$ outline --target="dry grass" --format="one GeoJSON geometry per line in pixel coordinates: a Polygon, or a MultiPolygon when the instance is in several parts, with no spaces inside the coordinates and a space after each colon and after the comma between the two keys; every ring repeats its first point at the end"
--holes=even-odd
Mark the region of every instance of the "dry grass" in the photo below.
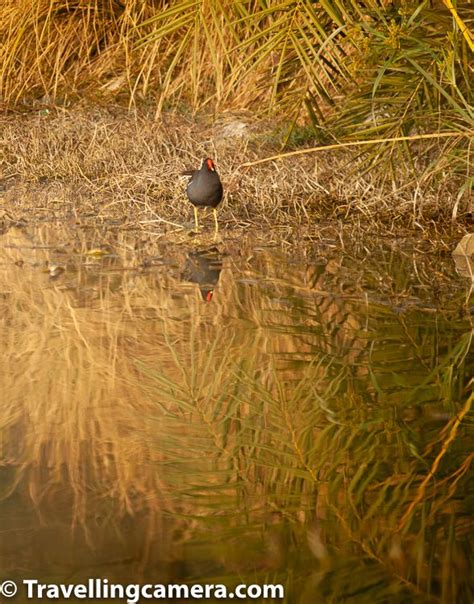
{"type": "MultiPolygon", "coordinates": [[[[425,1],[408,0],[399,6],[388,0],[359,0],[316,3],[295,1],[278,2],[177,0],[171,4],[162,0],[5,0],[0,19],[0,105],[9,110],[32,110],[41,106],[71,108],[78,102],[117,103],[132,109],[146,107],[156,119],[169,109],[216,116],[225,111],[250,111],[259,117],[286,120],[286,128],[270,155],[288,143],[323,145],[364,145],[362,156],[343,154],[322,156],[321,163],[328,162],[335,173],[335,183],[321,183],[329,192],[330,204],[342,209],[340,217],[359,209],[362,223],[371,219],[370,205],[375,196],[378,211],[385,223],[409,216],[412,225],[428,218],[462,220],[472,189],[472,93],[468,56],[473,40],[469,32],[471,2],[425,1]],[[313,140],[300,134],[303,128],[313,140]],[[371,174],[361,179],[360,172],[371,174]]],[[[313,162],[299,159],[307,178],[292,164],[293,176],[277,169],[277,190],[296,193],[290,205],[302,209],[295,196],[304,188],[304,211],[311,213],[305,203],[309,195],[320,203],[313,181],[313,162]]],[[[279,213],[278,204],[267,203],[266,187],[276,184],[266,171],[254,170],[261,187],[248,178],[242,180],[245,195],[262,201],[271,217],[279,213]]],[[[230,175],[241,161],[236,157],[226,163],[227,156],[221,164],[230,175]]],[[[250,160],[262,158],[251,147],[250,160]]],[[[187,144],[176,155],[187,155],[187,144]]],[[[99,153],[97,169],[104,159],[99,153]]],[[[103,147],[115,152],[113,144],[103,147]]]]}
{"type": "Polygon", "coordinates": [[[225,115],[219,120],[190,121],[168,114],[160,123],[142,114],[131,115],[118,108],[106,110],[89,106],[74,111],[44,110],[32,115],[4,116],[1,120],[1,144],[6,153],[1,163],[1,180],[6,188],[0,215],[4,225],[20,221],[90,218],[96,224],[118,219],[123,228],[187,239],[193,213],[184,193],[186,180],[179,176],[183,168],[197,166],[207,154],[215,158],[227,194],[219,214],[223,236],[233,238],[249,232],[267,239],[293,244],[304,239],[316,240],[327,236],[375,234],[396,236],[409,233],[417,238],[448,239],[464,234],[468,216],[448,184],[438,183],[437,188],[424,182],[421,159],[419,177],[408,176],[402,187],[394,188],[391,178],[381,185],[379,175],[360,174],[357,159],[347,152],[336,152],[291,158],[243,168],[243,163],[274,154],[278,139],[268,123],[255,120],[246,115],[225,115]],[[231,135],[239,128],[243,128],[243,136],[231,135]],[[458,215],[455,223],[451,223],[454,212],[458,215]]]}

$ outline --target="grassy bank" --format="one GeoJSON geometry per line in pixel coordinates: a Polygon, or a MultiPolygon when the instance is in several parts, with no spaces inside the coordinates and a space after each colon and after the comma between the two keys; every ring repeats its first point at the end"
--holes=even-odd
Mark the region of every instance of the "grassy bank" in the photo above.
{"type": "MultiPolygon", "coordinates": [[[[1,119],[1,145],[8,151],[2,163],[4,191],[0,217],[4,225],[35,220],[90,218],[97,224],[118,220],[124,228],[187,239],[192,223],[192,209],[185,196],[186,179],[179,176],[183,169],[197,165],[208,154],[215,158],[227,194],[218,215],[223,235],[237,237],[248,231],[271,239],[293,243],[305,237],[311,239],[370,234],[393,235],[410,234],[420,238],[457,238],[468,229],[468,215],[458,210],[457,222],[450,222],[460,200],[447,181],[421,182],[407,171],[405,184],[393,188],[390,177],[383,184],[373,172],[360,173],[361,163],[348,150],[305,155],[248,166],[241,165],[273,154],[279,145],[278,137],[270,132],[269,124],[242,116],[212,121],[185,120],[169,114],[159,123],[144,114],[134,115],[117,108],[106,110],[89,107],[69,112],[61,110],[24,115],[6,116],[1,119]]],[[[204,218],[203,225],[212,228],[212,220],[204,218]]]]}
{"type": "MultiPolygon", "coordinates": [[[[399,216],[403,197],[412,208],[412,222],[431,214],[434,195],[442,215],[435,220],[458,218],[468,207],[472,181],[469,171],[474,118],[468,59],[474,45],[471,34],[472,2],[457,2],[455,8],[449,0],[401,1],[358,0],[323,2],[211,2],[184,0],[172,3],[130,0],[100,2],[96,0],[6,0],[0,16],[0,36],[4,43],[0,53],[0,101],[8,111],[71,108],[86,99],[96,105],[117,104],[142,110],[155,119],[167,111],[206,116],[211,123],[224,112],[249,112],[254,120],[266,119],[284,125],[269,151],[270,156],[293,145],[308,147],[357,144],[334,165],[335,179],[352,181],[354,198],[374,188],[378,213],[399,216]],[[386,191],[395,192],[396,201],[388,203],[386,191]],[[420,213],[420,195],[426,208],[420,213]]],[[[87,134],[73,133],[80,148],[89,145],[92,158],[105,154],[114,137],[99,124],[93,144],[106,146],[100,152],[91,147],[87,134]]],[[[183,157],[191,152],[198,156],[209,141],[209,131],[194,129],[195,141],[185,141],[183,157]]],[[[298,170],[293,163],[278,173],[285,177],[276,184],[286,192],[298,170]]],[[[228,154],[219,158],[225,169],[249,159],[228,154]]],[[[270,176],[254,171],[263,185],[276,182],[274,165],[267,166],[270,176]]],[[[50,158],[49,165],[60,173],[71,169],[74,158],[57,167],[50,158]]],[[[139,140],[157,128],[147,121],[139,140]]],[[[300,159],[297,166],[314,166],[314,159],[300,159]]],[[[7,175],[16,169],[7,161],[5,168],[7,175]]],[[[250,159],[262,158],[252,147],[250,159]]],[[[311,187],[305,190],[305,197],[314,195],[311,187]]],[[[56,140],[49,142],[54,156],[56,140]]],[[[317,162],[324,164],[329,156],[322,156],[317,162]]],[[[298,176],[295,187],[305,184],[298,176]]],[[[111,153],[115,158],[118,150],[112,146],[111,153]]],[[[74,140],[63,144],[74,147],[74,140]]]]}

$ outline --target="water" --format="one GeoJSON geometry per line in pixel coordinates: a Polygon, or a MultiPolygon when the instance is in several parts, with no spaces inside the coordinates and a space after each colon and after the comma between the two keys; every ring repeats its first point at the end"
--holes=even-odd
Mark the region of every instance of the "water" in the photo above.
{"type": "Polygon", "coordinates": [[[100,229],[70,225],[10,229],[0,237],[1,438],[0,443],[0,565],[2,578],[78,584],[96,576],[114,582],[258,584],[284,584],[286,602],[446,602],[467,603],[473,601],[473,562],[472,395],[468,384],[473,375],[472,330],[468,299],[470,282],[456,274],[451,255],[413,251],[409,245],[377,244],[370,251],[341,249],[335,241],[307,252],[289,253],[251,241],[227,241],[220,245],[168,241],[110,226],[100,229]]]}

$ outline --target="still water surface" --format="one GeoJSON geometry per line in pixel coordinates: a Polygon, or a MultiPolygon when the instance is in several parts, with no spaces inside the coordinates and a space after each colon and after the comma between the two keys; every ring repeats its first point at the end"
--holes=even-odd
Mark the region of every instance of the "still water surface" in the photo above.
{"type": "Polygon", "coordinates": [[[100,231],[73,226],[12,229],[0,236],[0,489],[0,565],[2,577],[18,580],[31,576],[45,582],[79,583],[95,576],[112,582],[257,583],[282,583],[289,603],[441,602],[461,604],[473,602],[473,414],[469,382],[474,373],[468,296],[470,283],[456,274],[450,254],[432,256],[381,244],[370,251],[341,251],[335,241],[309,253],[288,253],[254,243],[173,245],[116,230],[100,231]]]}

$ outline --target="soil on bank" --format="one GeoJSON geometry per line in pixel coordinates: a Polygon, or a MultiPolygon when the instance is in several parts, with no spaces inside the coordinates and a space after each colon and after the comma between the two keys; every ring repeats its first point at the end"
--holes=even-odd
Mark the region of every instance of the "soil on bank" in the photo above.
{"type": "MultiPolygon", "coordinates": [[[[26,115],[6,115],[1,118],[1,145],[6,151],[0,162],[0,226],[54,220],[75,220],[119,224],[123,228],[143,231],[176,240],[193,238],[193,213],[185,194],[186,179],[180,175],[184,169],[198,166],[204,157],[214,157],[224,185],[225,197],[219,209],[220,237],[236,239],[249,233],[268,242],[291,245],[330,239],[345,241],[377,236],[408,237],[433,246],[451,248],[468,230],[472,217],[456,198],[456,192],[442,187],[426,190],[409,174],[401,186],[394,186],[389,177],[384,183],[379,171],[362,173],[356,152],[313,153],[247,167],[241,165],[278,153],[281,147],[280,129],[275,124],[256,120],[245,114],[227,114],[213,120],[193,120],[170,113],[160,123],[145,114],[131,114],[120,108],[83,107],[68,111],[53,108],[26,115]]],[[[212,218],[203,214],[201,237],[212,236],[212,218]]],[[[308,141],[310,147],[318,142],[308,141]]]]}

